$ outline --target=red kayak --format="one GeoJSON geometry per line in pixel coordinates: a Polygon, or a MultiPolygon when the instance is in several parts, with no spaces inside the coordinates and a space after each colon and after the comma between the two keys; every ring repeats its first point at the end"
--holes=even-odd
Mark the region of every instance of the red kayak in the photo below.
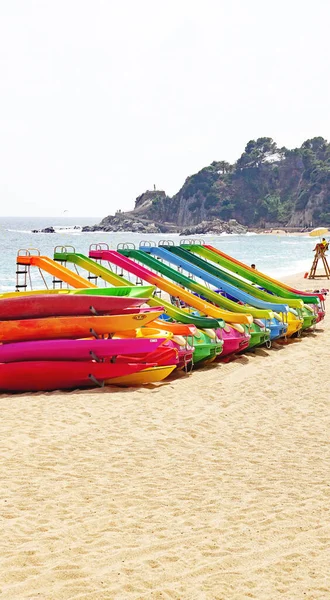
{"type": "Polygon", "coordinates": [[[120,364],[112,363],[83,362],[61,361],[34,361],[28,362],[0,363],[0,392],[24,392],[47,391],[78,388],[85,387],[94,387],[102,384],[106,380],[123,376],[138,372],[144,369],[155,366],[155,364],[142,363],[138,364],[124,363],[120,364]]]}
{"type": "Polygon", "coordinates": [[[133,312],[137,307],[139,307],[149,299],[124,296],[99,296],[64,294],[46,294],[44,295],[35,295],[20,296],[0,299],[0,320],[10,320],[47,317],[64,316],[74,316],[114,314],[120,314],[128,310],[133,312]]]}
{"type": "Polygon", "coordinates": [[[179,361],[179,356],[178,351],[174,348],[160,346],[152,352],[137,356],[127,356],[123,355],[116,357],[116,364],[131,363],[154,363],[158,366],[163,366],[178,365],[179,361]]]}

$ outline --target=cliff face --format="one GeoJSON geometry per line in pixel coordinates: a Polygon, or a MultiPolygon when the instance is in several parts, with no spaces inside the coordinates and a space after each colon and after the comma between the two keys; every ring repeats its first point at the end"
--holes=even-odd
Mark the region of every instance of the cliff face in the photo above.
{"type": "Polygon", "coordinates": [[[126,216],[144,218],[150,221],[156,221],[160,223],[168,222],[176,225],[176,221],[171,213],[171,209],[173,206],[173,199],[167,196],[164,191],[157,190],[151,191],[148,190],[136,198],[134,210],[129,212],[124,213],[126,216]]]}
{"type": "Polygon", "coordinates": [[[178,228],[189,225],[195,225],[207,219],[209,213],[202,205],[200,211],[194,211],[190,208],[195,200],[194,198],[187,198],[180,196],[180,192],[172,198],[168,196],[162,191],[147,191],[136,199],[134,210],[129,212],[121,213],[121,216],[133,218],[133,217],[168,225],[174,225],[178,228]]]}
{"type": "Polygon", "coordinates": [[[187,178],[184,184],[177,194],[170,199],[163,191],[147,192],[137,198],[134,211],[129,214],[142,217],[151,221],[174,224],[178,227],[194,226],[203,221],[209,221],[217,218],[225,220],[234,219],[247,226],[263,227],[268,225],[293,226],[305,227],[321,225],[330,225],[330,145],[323,138],[317,137],[303,143],[301,147],[291,150],[279,148],[271,138],[262,138],[248,143],[243,153],[236,163],[232,165],[224,161],[214,162],[197,173],[187,178]]]}

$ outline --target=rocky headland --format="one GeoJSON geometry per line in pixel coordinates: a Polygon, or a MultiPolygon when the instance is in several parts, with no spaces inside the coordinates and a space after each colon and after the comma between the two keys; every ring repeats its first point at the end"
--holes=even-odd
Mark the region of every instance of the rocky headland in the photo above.
{"type": "MultiPolygon", "coordinates": [[[[248,229],[254,231],[265,231],[275,229],[299,231],[318,226],[330,226],[330,145],[323,137],[316,137],[305,141],[300,148],[288,149],[284,147],[279,148],[271,138],[262,137],[248,142],[243,153],[235,163],[231,164],[223,160],[213,162],[196,173],[186,178],[182,188],[171,198],[162,190],[148,190],[136,198],[134,210],[125,212],[117,211],[115,215],[106,216],[100,223],[82,228],[84,232],[93,231],[116,232],[161,233],[174,232],[184,235],[215,233],[243,233],[248,229]]],[[[53,233],[51,227],[42,231],[53,233]]]]}
{"type": "Polygon", "coordinates": [[[136,231],[150,233],[174,231],[187,235],[191,232],[202,233],[237,233],[245,230],[262,231],[276,229],[301,231],[315,226],[330,226],[330,145],[322,136],[306,140],[299,148],[290,149],[278,146],[271,138],[263,137],[248,142],[244,151],[235,163],[231,164],[225,160],[215,161],[187,178],[179,191],[171,198],[162,190],[148,191],[136,198],[134,210],[124,213],[118,213],[113,217],[107,217],[91,230],[128,231],[136,231]]]}
{"type": "Polygon", "coordinates": [[[114,216],[110,215],[106,217],[98,224],[83,227],[81,231],[86,232],[104,231],[102,232],[119,232],[154,233],[178,233],[182,235],[205,234],[209,233],[217,235],[224,233],[239,234],[246,233],[247,228],[239,223],[234,219],[227,221],[217,218],[210,220],[205,220],[198,224],[187,227],[183,227],[169,221],[163,221],[149,219],[145,217],[146,211],[152,210],[152,206],[162,201],[170,200],[164,191],[157,190],[151,191],[147,190],[145,193],[136,198],[134,211],[122,212],[118,211],[114,216]]]}

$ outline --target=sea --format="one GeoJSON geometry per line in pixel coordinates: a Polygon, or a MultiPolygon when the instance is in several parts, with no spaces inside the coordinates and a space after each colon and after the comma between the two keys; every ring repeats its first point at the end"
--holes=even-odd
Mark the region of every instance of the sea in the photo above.
{"type": "MultiPolygon", "coordinates": [[[[118,244],[129,242],[137,247],[141,241],[149,241],[157,244],[162,240],[171,240],[178,245],[183,238],[176,234],[142,234],[129,232],[109,233],[100,232],[84,233],[80,229],[86,225],[91,225],[100,221],[102,217],[62,217],[0,217],[0,291],[14,291],[16,283],[16,257],[18,252],[29,250],[35,252],[39,250],[40,254],[52,257],[55,246],[65,248],[70,247],[81,253],[88,255],[89,246],[100,242],[107,243],[111,249],[116,249],[118,244]],[[41,229],[50,226],[54,227],[56,233],[32,233],[33,229],[41,229]]],[[[315,240],[307,235],[294,235],[290,234],[270,235],[249,233],[241,235],[223,235],[189,236],[193,238],[203,239],[205,243],[213,245],[228,254],[248,264],[255,263],[258,270],[277,278],[301,272],[308,271],[312,263],[315,240]]],[[[44,287],[42,279],[39,283],[33,275],[34,287],[44,287]]]]}

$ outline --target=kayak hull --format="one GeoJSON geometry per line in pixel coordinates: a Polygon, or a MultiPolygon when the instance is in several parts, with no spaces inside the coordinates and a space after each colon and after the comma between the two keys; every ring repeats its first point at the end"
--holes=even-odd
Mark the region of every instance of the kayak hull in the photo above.
{"type": "Polygon", "coordinates": [[[91,298],[89,295],[59,294],[55,295],[35,295],[23,296],[18,294],[17,296],[12,298],[0,299],[0,320],[13,320],[29,318],[39,318],[61,316],[75,316],[111,314],[120,314],[124,311],[129,309],[134,310],[140,306],[149,299],[121,296],[96,296],[91,298]]]}
{"type": "Polygon", "coordinates": [[[23,297],[49,295],[55,296],[60,295],[78,295],[101,296],[135,297],[140,298],[150,298],[155,290],[155,286],[150,285],[142,286],[125,286],[121,287],[112,287],[80,288],[71,289],[67,288],[60,288],[52,290],[48,289],[32,290],[21,292],[4,292],[0,294],[0,299],[23,297]]]}
{"type": "Polygon", "coordinates": [[[91,333],[98,335],[105,335],[120,331],[131,330],[142,325],[147,324],[162,314],[159,310],[153,312],[124,315],[95,316],[59,317],[54,317],[38,319],[29,319],[6,321],[1,322],[0,335],[0,341],[7,342],[49,339],[69,338],[90,337],[91,333]]]}
{"type": "Polygon", "coordinates": [[[246,333],[242,333],[231,327],[227,325],[223,330],[222,328],[223,349],[221,355],[217,358],[220,360],[225,357],[235,353],[244,351],[249,347],[250,341],[250,335],[246,333]]]}
{"type": "Polygon", "coordinates": [[[121,377],[115,378],[106,383],[108,383],[111,385],[124,386],[137,386],[144,385],[152,383],[156,383],[162,381],[166,378],[172,373],[176,366],[159,366],[145,369],[139,372],[121,377]]]}
{"type": "Polygon", "coordinates": [[[48,391],[89,387],[94,387],[105,382],[110,382],[113,378],[126,376],[146,368],[151,365],[135,364],[122,364],[87,362],[55,361],[35,361],[31,362],[0,363],[0,392],[25,392],[48,391]]]}
{"type": "Polygon", "coordinates": [[[95,339],[94,338],[73,340],[67,339],[44,340],[9,343],[0,345],[0,363],[4,363],[24,361],[49,361],[54,360],[67,361],[88,361],[92,359],[92,354],[99,359],[108,359],[115,356],[128,354],[137,356],[154,352],[166,339],[159,338],[147,339],[143,338],[133,339],[95,339]]]}

